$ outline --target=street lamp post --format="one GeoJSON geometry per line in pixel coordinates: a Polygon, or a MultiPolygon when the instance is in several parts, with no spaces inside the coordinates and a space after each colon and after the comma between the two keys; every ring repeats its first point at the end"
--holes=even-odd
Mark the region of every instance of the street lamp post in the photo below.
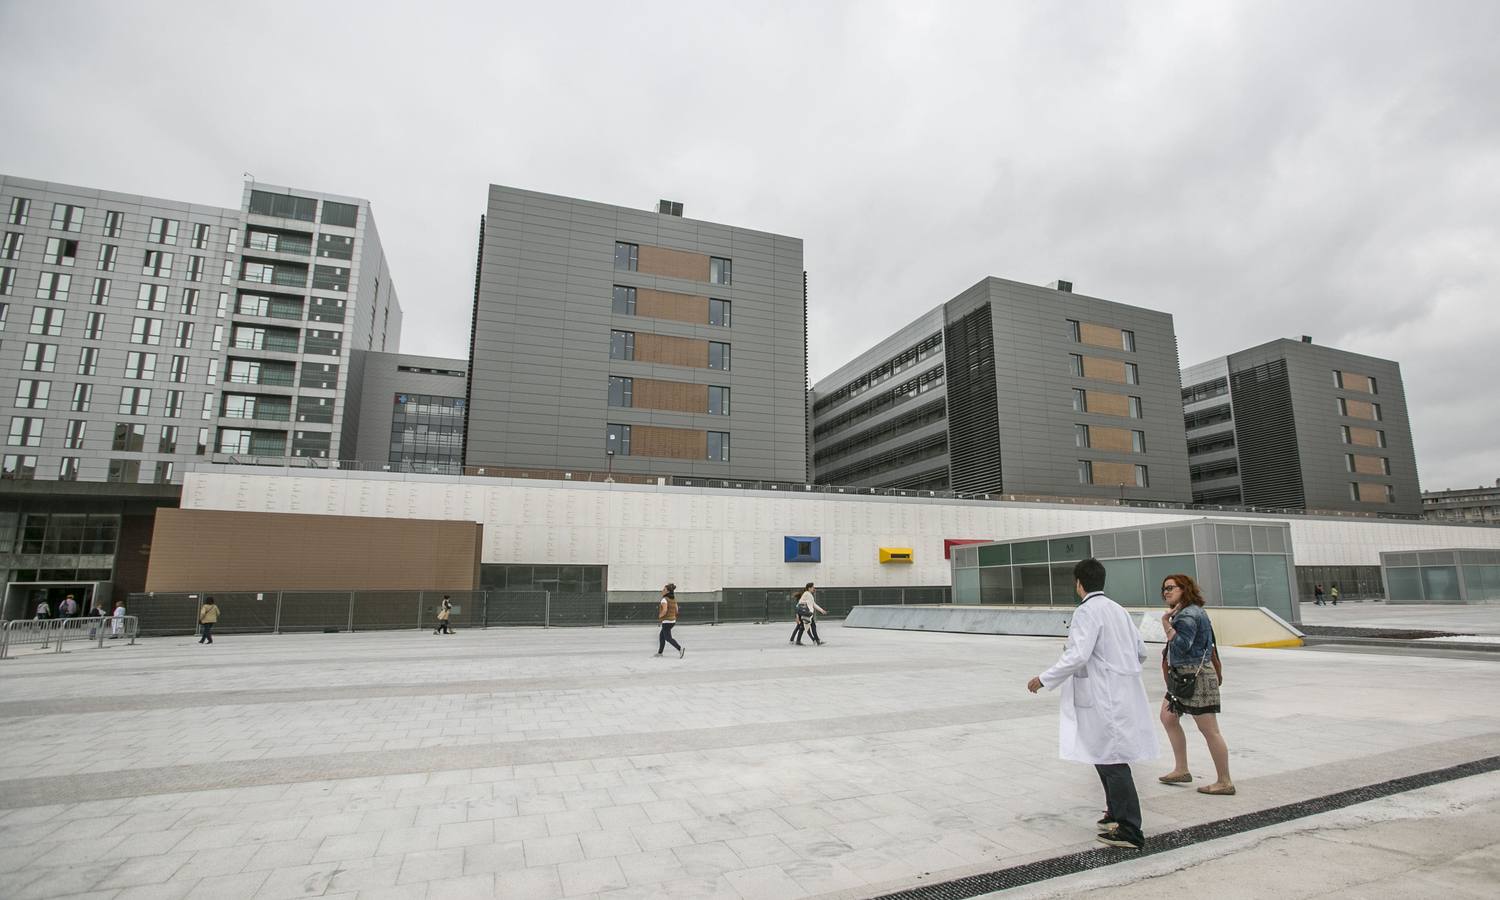
{"type": "MultiPolygon", "coordinates": [[[[607,483],[613,483],[612,472],[612,466],[615,453],[614,449],[606,449],[607,463],[607,475],[605,481],[607,483]]],[[[610,437],[611,442],[616,438],[612,433],[610,437]]]]}

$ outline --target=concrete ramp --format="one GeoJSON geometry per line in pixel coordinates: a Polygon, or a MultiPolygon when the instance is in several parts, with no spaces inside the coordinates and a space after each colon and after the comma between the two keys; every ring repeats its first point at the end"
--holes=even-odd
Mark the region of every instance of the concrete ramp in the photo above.
{"type": "MultiPolygon", "coordinates": [[[[845,627],[980,634],[1065,637],[1067,633],[1073,608],[1042,607],[943,605],[870,606],[853,607],[844,622],[845,627]]],[[[1264,608],[1211,607],[1207,610],[1220,645],[1247,647],[1288,647],[1301,645],[1303,635],[1298,629],[1264,608]]],[[[1128,609],[1147,643],[1164,643],[1158,610],[1128,609]]]]}

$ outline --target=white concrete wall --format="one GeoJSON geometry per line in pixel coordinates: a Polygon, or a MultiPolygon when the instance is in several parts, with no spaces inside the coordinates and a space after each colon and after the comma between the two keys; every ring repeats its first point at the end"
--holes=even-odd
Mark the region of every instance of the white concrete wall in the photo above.
{"type": "MultiPolygon", "coordinates": [[[[986,503],[813,493],[788,493],[379,473],[219,467],[186,475],[183,508],[468,520],[484,524],[484,563],[608,565],[611,591],[652,590],[671,579],[685,592],[819,582],[830,586],[949,585],[951,568],[941,553],[944,538],[1006,539],[1202,518],[1204,514],[1101,506],[1018,503],[986,503]],[[822,563],[783,563],[783,536],[806,535],[822,537],[822,563]],[[914,547],[914,564],[878,564],[879,547],[914,547]]],[[[1500,549],[1500,530],[1428,524],[1294,518],[1290,520],[1298,565],[1378,565],[1379,550],[1464,546],[1500,549]]]]}

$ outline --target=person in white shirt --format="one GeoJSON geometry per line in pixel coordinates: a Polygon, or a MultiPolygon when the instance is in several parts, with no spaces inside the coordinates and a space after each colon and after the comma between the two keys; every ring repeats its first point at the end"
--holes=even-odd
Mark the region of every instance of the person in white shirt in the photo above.
{"type": "Polygon", "coordinates": [[[111,639],[120,637],[124,629],[124,620],[126,615],[124,601],[118,601],[113,613],[111,627],[111,639]]]}
{"type": "Polygon", "coordinates": [[[796,616],[797,624],[789,641],[801,645],[801,637],[805,631],[816,645],[822,645],[816,628],[815,613],[827,614],[828,613],[815,602],[814,583],[807,583],[804,588],[796,597],[794,612],[796,616]]]}
{"type": "Polygon", "coordinates": [[[1059,721],[1059,758],[1094,765],[1104,786],[1107,806],[1097,840],[1111,846],[1139,849],[1144,847],[1140,806],[1129,763],[1157,759],[1159,745],[1141,675],[1146,653],[1141,635],[1126,611],[1103,593],[1106,571],[1098,559],[1084,559],[1074,566],[1075,590],[1082,603],[1073,614],[1063,654],[1053,666],[1027,683],[1031,692],[1062,687],[1059,721]]]}

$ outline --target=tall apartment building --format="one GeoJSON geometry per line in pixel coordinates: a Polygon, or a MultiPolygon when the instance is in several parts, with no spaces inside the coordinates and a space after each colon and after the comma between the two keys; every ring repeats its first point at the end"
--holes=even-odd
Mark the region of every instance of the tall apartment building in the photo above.
{"type": "Polygon", "coordinates": [[[1045,288],[988,277],[855,358],[815,385],[811,395],[812,465],[816,482],[1044,496],[1186,501],[1188,481],[1180,407],[1176,340],[1171,315],[1074,293],[1066,281],[1045,288]]]}
{"type": "Polygon", "coordinates": [[[8,427],[3,463],[7,478],[180,483],[183,462],[198,459],[286,458],[339,459],[352,447],[358,418],[344,403],[351,351],[394,349],[399,343],[400,307],[367,201],[247,182],[239,208],[224,208],[0,175],[3,244],[0,248],[0,399],[8,427]]]}
{"type": "Polygon", "coordinates": [[[356,351],[352,354],[348,402],[359,407],[358,430],[356,445],[361,467],[438,474],[462,474],[463,423],[465,410],[466,362],[458,359],[403,354],[356,351]]]}
{"type": "Polygon", "coordinates": [[[806,315],[802,241],[798,238],[684,218],[679,204],[664,202],[651,212],[491,185],[482,226],[470,353],[464,460],[467,466],[538,470],[607,471],[721,478],[804,481],[805,477],[806,315]]]}
{"type": "Polygon", "coordinates": [[[1182,397],[1194,502],[1259,507],[1420,515],[1423,508],[1399,363],[1317,345],[1306,337],[1299,340],[1280,339],[1184,369],[1182,397]]]}

